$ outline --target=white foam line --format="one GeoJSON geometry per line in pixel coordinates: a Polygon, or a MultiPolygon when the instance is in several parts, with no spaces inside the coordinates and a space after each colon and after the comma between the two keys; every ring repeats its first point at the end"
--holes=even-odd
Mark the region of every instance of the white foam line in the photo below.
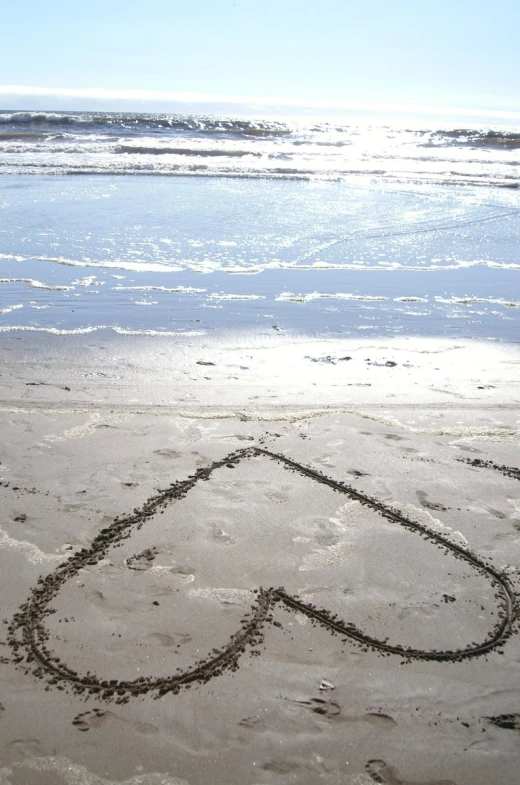
{"type": "Polygon", "coordinates": [[[19,283],[25,283],[32,288],[49,290],[56,291],[66,291],[73,290],[75,286],[55,285],[46,284],[30,278],[0,278],[0,284],[19,283]]]}
{"type": "Polygon", "coordinates": [[[207,291],[205,288],[199,288],[179,286],[170,288],[162,286],[155,286],[151,285],[143,286],[129,286],[117,285],[113,287],[113,291],[160,291],[170,293],[183,293],[187,294],[198,293],[203,293],[207,291]]]}
{"type": "Polygon", "coordinates": [[[4,530],[0,529],[0,549],[8,549],[15,552],[22,553],[31,564],[45,564],[55,562],[64,558],[63,554],[48,554],[42,551],[35,545],[29,542],[12,538],[7,534],[4,530]]]}
{"type": "MultiPolygon", "coordinates": [[[[295,422],[312,418],[323,416],[330,414],[330,410],[311,410],[300,412],[255,412],[247,414],[248,420],[272,422],[295,422]]],[[[187,419],[235,419],[241,416],[241,413],[237,411],[217,411],[213,412],[203,411],[200,412],[183,410],[178,412],[178,416],[187,419]]]]}
{"type": "Polygon", "coordinates": [[[0,309],[0,313],[1,315],[9,313],[15,310],[20,309],[24,307],[23,304],[16,304],[14,305],[8,306],[2,309],[0,309]]]}
{"type": "Polygon", "coordinates": [[[318,261],[311,264],[302,264],[297,261],[291,262],[272,262],[246,267],[235,265],[226,266],[216,262],[197,262],[193,260],[174,260],[170,263],[158,262],[135,262],[122,260],[96,261],[89,259],[75,260],[62,257],[40,256],[24,256],[16,254],[0,254],[0,259],[19,262],[33,260],[83,268],[120,269],[135,272],[180,272],[184,270],[191,270],[202,273],[217,271],[232,274],[257,274],[265,270],[280,269],[302,271],[345,270],[365,272],[393,272],[397,271],[414,272],[431,272],[462,269],[480,266],[496,269],[520,269],[520,263],[505,263],[482,259],[468,260],[458,260],[453,263],[443,264],[433,263],[422,266],[412,266],[396,262],[391,262],[372,265],[318,261]]]}
{"type": "Polygon", "coordinates": [[[38,261],[52,262],[63,265],[84,268],[92,267],[103,269],[121,269],[136,272],[180,272],[183,268],[177,265],[170,265],[162,263],[135,262],[121,261],[113,261],[95,262],[89,259],[82,261],[69,259],[62,257],[55,257],[40,256],[36,257],[26,257],[33,258],[38,261]]]}
{"type": "Polygon", "coordinates": [[[0,259],[19,262],[35,260],[35,261],[50,262],[67,266],[82,268],[119,269],[136,272],[142,271],[151,272],[180,272],[183,268],[176,265],[175,266],[162,263],[131,262],[123,261],[112,261],[96,262],[89,259],[81,260],[68,259],[64,257],[38,256],[25,256],[14,254],[0,254],[0,259]]]}
{"type": "Polygon", "coordinates": [[[69,330],[61,330],[57,328],[51,327],[18,326],[11,326],[0,326],[0,332],[38,332],[47,333],[55,335],[63,335],[86,334],[107,328],[103,326],[92,326],[84,328],[80,328],[69,330]]]}
{"type": "Polygon", "coordinates": [[[91,333],[96,331],[108,329],[121,335],[138,336],[190,337],[197,337],[206,335],[206,331],[172,331],[150,330],[135,330],[114,326],[100,325],[66,330],[53,327],[19,326],[7,325],[5,326],[0,326],[0,332],[9,332],[13,331],[24,332],[35,332],[46,333],[54,335],[82,335],[91,333]]]}
{"type": "Polygon", "coordinates": [[[433,264],[422,266],[410,266],[397,262],[393,262],[377,265],[364,265],[316,262],[311,265],[289,264],[283,264],[275,265],[273,264],[265,265],[266,268],[276,266],[285,269],[306,270],[353,270],[363,272],[390,272],[394,271],[417,272],[432,272],[470,268],[476,266],[482,266],[494,269],[520,269],[520,264],[516,263],[503,263],[484,260],[461,261],[451,264],[433,264]]]}
{"type": "Polygon", "coordinates": [[[124,781],[107,779],[94,773],[82,765],[75,763],[67,757],[47,756],[35,756],[13,763],[8,767],[0,769],[0,782],[4,785],[11,785],[11,781],[7,777],[12,776],[16,770],[30,769],[34,771],[52,773],[54,777],[59,777],[63,785],[189,785],[188,781],[163,773],[142,773],[134,775],[124,781]]]}
{"type": "Polygon", "coordinates": [[[242,603],[245,601],[250,601],[254,596],[250,590],[245,589],[223,588],[201,588],[197,589],[192,589],[189,595],[206,599],[211,599],[223,602],[231,602],[242,603]]]}
{"type": "Polygon", "coordinates": [[[461,304],[484,303],[496,304],[511,308],[520,308],[520,301],[510,301],[499,298],[483,298],[474,296],[472,297],[463,297],[443,298],[439,296],[435,296],[435,301],[447,304],[461,304]]]}
{"type": "Polygon", "coordinates": [[[91,413],[88,423],[82,424],[65,431],[62,438],[82,438],[95,432],[99,427],[106,426],[110,426],[128,419],[132,417],[133,413],[127,413],[122,412],[102,417],[101,413],[91,413]]]}
{"type": "Polygon", "coordinates": [[[299,568],[300,571],[312,571],[338,564],[345,560],[350,555],[351,545],[349,542],[341,542],[316,551],[316,552],[304,556],[303,564],[299,568]]]}
{"type": "Polygon", "coordinates": [[[439,519],[434,517],[430,512],[412,504],[408,504],[405,508],[409,516],[417,522],[437,531],[441,531],[443,535],[447,535],[452,539],[456,540],[464,545],[468,545],[468,541],[464,535],[459,531],[455,531],[449,526],[442,523],[439,519]]]}
{"type": "Polygon", "coordinates": [[[275,300],[285,302],[289,301],[298,302],[310,302],[317,299],[336,299],[362,301],[382,301],[390,299],[385,296],[360,295],[349,293],[323,293],[315,291],[306,295],[299,294],[297,295],[291,292],[283,292],[275,298],[275,300]]]}
{"type": "Polygon", "coordinates": [[[254,300],[265,299],[265,296],[261,295],[249,294],[235,294],[217,293],[213,293],[208,296],[208,300],[222,301],[241,300],[254,300]]]}
{"type": "Polygon", "coordinates": [[[147,330],[134,330],[118,327],[110,327],[113,331],[121,335],[146,336],[184,337],[197,337],[206,335],[206,331],[169,331],[147,330]]]}
{"type": "Polygon", "coordinates": [[[462,438],[480,438],[485,439],[500,438],[520,436],[520,429],[514,428],[502,428],[496,429],[485,427],[479,427],[453,426],[438,428],[416,428],[401,422],[395,417],[356,411],[356,414],[363,418],[401,429],[414,434],[434,436],[450,436],[462,438]]]}
{"type": "Polygon", "coordinates": [[[73,285],[77,285],[86,287],[95,286],[100,286],[105,285],[105,281],[97,280],[95,275],[91,275],[80,279],[76,279],[71,282],[73,285]]]}

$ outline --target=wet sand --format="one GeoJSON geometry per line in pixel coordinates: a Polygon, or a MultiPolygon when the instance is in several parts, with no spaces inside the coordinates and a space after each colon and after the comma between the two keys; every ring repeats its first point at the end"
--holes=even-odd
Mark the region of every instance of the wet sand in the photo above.
{"type": "Polygon", "coordinates": [[[276,336],[277,346],[147,344],[96,340],[74,343],[52,336],[37,344],[3,336],[0,570],[3,624],[0,633],[0,782],[4,785],[131,783],[137,785],[300,783],[510,785],[520,764],[520,642],[517,618],[520,582],[519,355],[515,347],[429,343],[333,343],[295,346],[276,336]]]}

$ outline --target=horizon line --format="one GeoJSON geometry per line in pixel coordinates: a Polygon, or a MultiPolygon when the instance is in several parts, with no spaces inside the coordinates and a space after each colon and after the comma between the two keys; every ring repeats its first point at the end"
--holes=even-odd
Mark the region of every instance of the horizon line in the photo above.
{"type": "Polygon", "coordinates": [[[305,99],[287,99],[268,97],[200,93],[195,91],[166,91],[142,89],[118,89],[98,87],[81,88],[43,87],[28,85],[0,85],[0,99],[9,96],[20,98],[26,97],[65,99],[88,99],[98,101],[153,101],[186,104],[225,104],[252,110],[275,108],[279,110],[284,109],[347,111],[374,113],[389,113],[403,115],[427,115],[461,117],[475,116],[508,120],[520,120],[520,110],[493,109],[443,106],[400,102],[394,103],[375,101],[371,103],[351,100],[305,99]]]}

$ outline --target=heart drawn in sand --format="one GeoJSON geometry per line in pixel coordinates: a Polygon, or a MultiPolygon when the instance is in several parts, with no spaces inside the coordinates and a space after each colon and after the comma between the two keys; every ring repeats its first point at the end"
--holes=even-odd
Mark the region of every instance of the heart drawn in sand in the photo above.
{"type": "MultiPolygon", "coordinates": [[[[242,654],[247,650],[258,655],[266,625],[273,622],[273,611],[279,605],[321,626],[345,642],[350,641],[388,655],[398,655],[407,660],[454,661],[482,655],[502,645],[512,633],[512,624],[517,612],[515,594],[507,577],[445,533],[440,533],[344,483],[332,479],[285,456],[255,446],[236,451],[163,490],[129,515],[117,518],[97,535],[89,547],[79,550],[38,583],[9,625],[9,640],[17,664],[53,685],[123,702],[148,692],[158,696],[211,680],[227,670],[235,670],[242,654]],[[87,613],[98,614],[95,621],[102,634],[117,641],[121,636],[110,625],[109,614],[101,612],[111,586],[106,574],[116,551],[131,537],[148,537],[155,518],[168,509],[175,514],[178,502],[220,470],[237,468],[252,459],[271,460],[276,467],[293,471],[299,480],[316,483],[315,497],[325,491],[339,493],[347,504],[354,504],[385,524],[390,529],[420,536],[437,549],[455,559],[486,584],[495,607],[495,623],[483,636],[483,640],[450,649],[438,650],[420,645],[409,646],[377,637],[329,610],[302,599],[298,592],[278,587],[237,590],[240,596],[251,596],[250,613],[242,614],[237,630],[228,632],[227,640],[203,657],[192,654],[186,666],[174,668],[175,660],[184,642],[193,639],[174,630],[175,615],[182,612],[197,620],[197,603],[207,590],[201,589],[183,597],[181,588],[170,588],[168,594],[155,593],[141,613],[163,612],[163,627],[153,634],[155,645],[164,647],[164,674],[127,676],[129,647],[126,651],[126,671],[123,677],[116,672],[113,676],[86,671],[80,648],[73,658],[67,654],[70,643],[66,617],[55,622],[56,609],[52,605],[66,600],[67,593],[79,592],[93,570],[102,584],[90,596],[87,613]],[[95,572],[105,566],[105,572],[95,572]]],[[[119,602],[127,602],[127,609],[140,613],[131,593],[136,581],[154,580],[154,570],[163,570],[180,585],[194,579],[187,561],[172,567],[155,567],[154,563],[160,548],[154,542],[127,558],[117,573],[125,583],[118,593],[119,602]]],[[[228,548],[233,545],[233,537],[216,521],[212,548],[228,548]]],[[[341,543],[324,549],[329,557],[320,567],[326,570],[338,555],[344,558],[345,544],[341,543]]],[[[284,494],[276,487],[269,496],[272,509],[283,500],[284,494]]],[[[189,552],[190,531],[179,528],[176,535],[182,539],[183,548],[189,552]]],[[[252,573],[261,580],[269,570],[259,562],[252,573]]],[[[231,617],[227,617],[215,627],[222,635],[231,617]]],[[[316,556],[308,556],[299,570],[307,569],[316,556]]],[[[208,547],[208,564],[212,561],[214,551],[208,547]]],[[[442,606],[444,613],[453,607],[450,603],[442,606]]],[[[140,598],[146,595],[140,583],[140,598]]],[[[294,541],[306,541],[305,537],[295,537],[294,541]]],[[[124,619],[125,605],[118,622],[124,619]]],[[[171,524],[166,529],[172,537],[171,524]]],[[[292,558],[283,553],[280,558],[292,558]]]]}

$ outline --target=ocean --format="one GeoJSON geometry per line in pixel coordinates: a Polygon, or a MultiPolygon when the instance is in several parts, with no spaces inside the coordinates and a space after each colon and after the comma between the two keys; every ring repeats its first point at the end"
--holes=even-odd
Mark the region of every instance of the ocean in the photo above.
{"type": "Polygon", "coordinates": [[[520,193],[519,188],[520,130],[512,128],[401,127],[341,123],[141,114],[14,112],[0,112],[0,330],[67,334],[100,331],[135,335],[201,335],[250,329],[312,336],[358,337],[422,335],[518,341],[520,333],[520,193]]]}

